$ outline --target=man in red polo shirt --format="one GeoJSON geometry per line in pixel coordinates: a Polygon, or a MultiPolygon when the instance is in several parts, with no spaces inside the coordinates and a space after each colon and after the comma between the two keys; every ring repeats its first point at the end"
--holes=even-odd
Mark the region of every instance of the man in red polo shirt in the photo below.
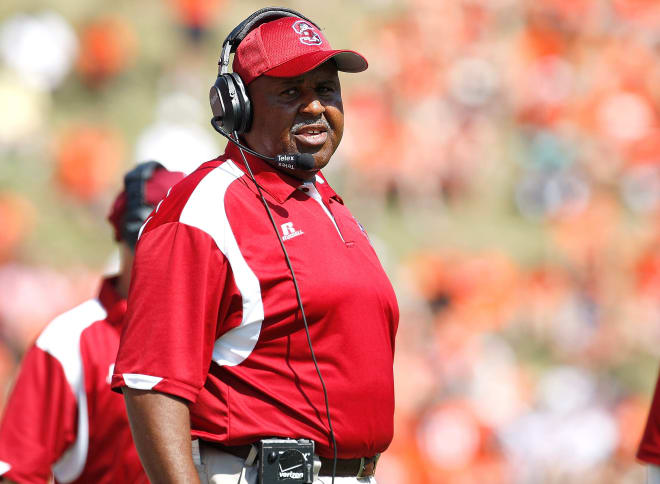
{"type": "MultiPolygon", "coordinates": [[[[174,188],[144,227],[137,250],[127,316],[113,377],[113,388],[123,389],[135,441],[151,482],[257,482],[252,445],[266,437],[314,440],[321,461],[320,480],[329,483],[333,480],[333,453],[337,451],[336,482],[374,482],[375,461],[392,440],[394,400],[392,369],[398,310],[395,294],[365,232],[321,174],[343,136],[343,110],[338,70],[357,72],[367,68],[366,59],[352,51],[333,51],[319,29],[310,21],[293,14],[252,25],[236,51],[233,66],[247,88],[251,113],[247,129],[228,129],[240,134],[240,141],[262,157],[303,154],[312,159],[312,166],[279,166],[242,152],[232,141],[223,156],[206,163],[174,188]],[[326,398],[312,355],[296,293],[298,288],[318,366],[326,387],[330,421],[326,414],[326,398]],[[279,240],[287,251],[293,271],[289,269],[279,240]],[[191,450],[190,432],[195,440],[191,450]],[[332,426],[336,445],[330,436],[332,426]]],[[[227,110],[236,92],[222,101],[227,110]]]]}
{"type": "Polygon", "coordinates": [[[122,265],[119,275],[103,280],[99,295],[60,315],[46,326],[26,355],[0,425],[0,481],[25,484],[51,482],[52,475],[57,483],[148,483],[132,440],[122,397],[110,390],[110,379],[116,356],[126,304],[134,246],[139,228],[148,214],[173,184],[182,179],[184,174],[169,172],[153,161],[135,167],[126,177],[126,189],[117,197],[109,217],[121,249],[122,265]]]}

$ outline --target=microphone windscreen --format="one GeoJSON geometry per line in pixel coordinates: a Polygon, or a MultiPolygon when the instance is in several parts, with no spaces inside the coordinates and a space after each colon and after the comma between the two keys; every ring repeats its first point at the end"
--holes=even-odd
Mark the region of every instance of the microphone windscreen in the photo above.
{"type": "Polygon", "coordinates": [[[296,163],[297,167],[303,170],[310,170],[314,169],[315,165],[315,161],[313,155],[307,153],[303,153],[296,156],[296,163]]]}

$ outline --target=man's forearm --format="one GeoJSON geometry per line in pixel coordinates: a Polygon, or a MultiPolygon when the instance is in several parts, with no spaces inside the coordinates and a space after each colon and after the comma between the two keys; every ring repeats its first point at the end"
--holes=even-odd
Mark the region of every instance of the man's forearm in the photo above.
{"type": "Polygon", "coordinates": [[[151,482],[155,484],[198,484],[199,480],[192,458],[190,431],[190,417],[188,407],[184,401],[172,396],[161,393],[124,387],[123,391],[132,433],[142,464],[151,482]]]}

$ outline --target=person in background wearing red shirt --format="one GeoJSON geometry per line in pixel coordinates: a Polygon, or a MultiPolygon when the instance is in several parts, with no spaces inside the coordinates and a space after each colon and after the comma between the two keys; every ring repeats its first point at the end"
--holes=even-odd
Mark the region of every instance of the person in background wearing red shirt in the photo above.
{"type": "MultiPolygon", "coordinates": [[[[134,437],[147,474],[153,483],[205,483],[308,482],[375,483],[376,460],[392,441],[394,404],[393,357],[399,314],[395,294],[366,233],[321,173],[343,138],[344,115],[338,71],[359,72],[367,69],[367,61],[357,52],[332,49],[316,24],[294,11],[270,7],[256,12],[234,29],[223,45],[219,76],[211,90],[214,129],[231,139],[223,156],[202,165],[173,189],[144,227],[137,247],[125,329],[122,335],[112,387],[123,392],[134,437]],[[298,450],[262,453],[258,450],[272,438],[313,441],[315,455],[298,450]],[[273,474],[260,476],[259,467],[268,465],[273,474]],[[235,51],[232,73],[227,73],[230,53],[235,51]]],[[[288,440],[283,445],[299,445],[288,440]]]]}
{"type": "Polygon", "coordinates": [[[139,229],[155,206],[166,194],[170,187],[183,178],[182,173],[168,171],[154,161],[140,164],[125,176],[125,188],[115,200],[109,218],[121,250],[121,268],[118,275],[103,280],[97,297],[86,301],[57,317],[46,326],[26,354],[0,424],[0,481],[23,484],[38,484],[50,482],[52,478],[58,483],[148,483],[131,436],[123,399],[109,388],[119,342],[119,335],[122,328],[130,279],[134,248],[139,229]]]}
{"type": "Polygon", "coordinates": [[[637,452],[637,458],[648,465],[648,474],[647,484],[660,484],[660,376],[659,378],[655,390],[644,433],[637,452]]]}

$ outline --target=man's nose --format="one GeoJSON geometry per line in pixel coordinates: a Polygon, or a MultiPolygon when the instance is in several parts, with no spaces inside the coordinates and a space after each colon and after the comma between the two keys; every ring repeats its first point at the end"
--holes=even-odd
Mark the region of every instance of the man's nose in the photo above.
{"type": "Polygon", "coordinates": [[[317,116],[325,112],[325,108],[324,106],[317,97],[313,97],[309,96],[311,97],[306,98],[301,105],[299,112],[303,113],[308,115],[317,116]]]}

